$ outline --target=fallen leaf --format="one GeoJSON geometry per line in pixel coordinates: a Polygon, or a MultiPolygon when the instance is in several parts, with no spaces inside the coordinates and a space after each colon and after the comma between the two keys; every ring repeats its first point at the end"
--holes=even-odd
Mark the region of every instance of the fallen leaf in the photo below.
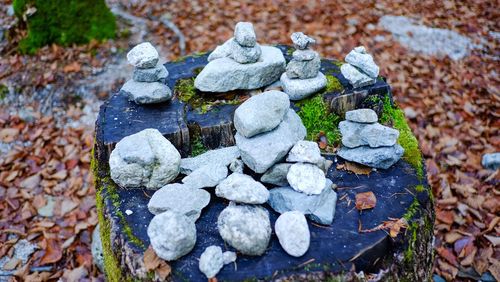
{"type": "Polygon", "coordinates": [[[64,72],[66,73],[75,72],[79,72],[81,69],[81,65],[76,61],[75,61],[70,64],[66,65],[63,69],[64,72]]]}
{"type": "Polygon", "coordinates": [[[345,170],[355,173],[357,175],[368,175],[373,171],[372,168],[355,163],[346,161],[345,164],[345,170]]]}
{"type": "Polygon", "coordinates": [[[356,200],[355,205],[358,210],[373,209],[376,205],[377,201],[376,197],[372,191],[367,191],[369,192],[357,193],[355,197],[356,200]]]}
{"type": "Polygon", "coordinates": [[[40,183],[41,179],[40,175],[38,173],[36,174],[31,176],[27,178],[20,182],[20,187],[27,189],[33,189],[37,187],[40,183]]]}
{"type": "Polygon", "coordinates": [[[160,265],[161,259],[157,256],[152,247],[153,246],[149,246],[147,250],[144,252],[144,256],[143,257],[145,269],[149,272],[149,271],[154,270],[160,265]]]}
{"type": "Polygon", "coordinates": [[[496,247],[496,246],[500,245],[500,237],[496,236],[488,235],[482,235],[492,243],[492,245],[496,247]]]}
{"type": "Polygon", "coordinates": [[[67,282],[76,282],[80,281],[84,278],[88,276],[88,272],[86,268],[84,266],[80,266],[80,267],[70,270],[65,270],[63,274],[62,278],[65,278],[67,282]]]}
{"type": "Polygon", "coordinates": [[[45,249],[45,253],[41,259],[40,264],[41,265],[43,265],[57,262],[58,261],[62,258],[62,250],[60,244],[57,240],[53,239],[48,239],[47,241],[46,239],[47,245],[45,249]]]}
{"type": "Polygon", "coordinates": [[[449,263],[455,266],[457,265],[457,259],[453,252],[447,248],[441,246],[441,247],[436,248],[436,252],[449,263]]]}
{"type": "Polygon", "coordinates": [[[397,219],[393,218],[389,218],[389,221],[385,221],[379,225],[374,228],[365,230],[361,229],[357,230],[361,233],[368,233],[380,230],[389,230],[389,235],[393,238],[397,237],[397,236],[401,230],[401,229],[409,227],[408,226],[407,220],[403,218],[397,219]]]}
{"type": "Polygon", "coordinates": [[[17,137],[19,134],[19,129],[15,128],[5,128],[0,130],[0,141],[6,143],[10,143],[14,141],[17,137]]]}

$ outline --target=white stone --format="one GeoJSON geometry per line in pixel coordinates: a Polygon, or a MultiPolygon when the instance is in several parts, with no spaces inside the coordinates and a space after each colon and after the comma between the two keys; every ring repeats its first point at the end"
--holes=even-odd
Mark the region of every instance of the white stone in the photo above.
{"type": "Polygon", "coordinates": [[[327,79],[323,73],[319,72],[317,76],[313,78],[307,79],[289,79],[286,73],[282,73],[280,80],[282,84],[283,90],[293,101],[300,100],[306,98],[311,95],[318,92],[327,86],[327,79]]]}
{"type": "Polygon", "coordinates": [[[290,151],[288,156],[286,160],[288,162],[301,162],[306,163],[317,164],[325,160],[321,155],[321,153],[318,145],[316,142],[301,140],[294,145],[290,151]]]}
{"type": "Polygon", "coordinates": [[[170,88],[165,84],[158,82],[139,82],[132,80],[128,80],[122,87],[121,89],[127,96],[130,101],[133,101],[138,104],[148,104],[159,103],[167,101],[172,98],[172,92],[170,88]]]}
{"type": "Polygon", "coordinates": [[[297,191],[310,195],[316,195],[321,193],[325,187],[326,182],[325,173],[321,169],[316,166],[311,164],[299,163],[294,163],[290,168],[287,175],[287,179],[291,187],[297,191]]]}
{"type": "Polygon", "coordinates": [[[236,253],[235,252],[227,251],[223,253],[223,259],[224,265],[232,263],[236,261],[237,257],[236,253]]]}
{"type": "Polygon", "coordinates": [[[341,72],[342,74],[349,82],[354,88],[357,88],[365,86],[375,84],[377,79],[373,78],[372,78],[367,75],[363,73],[353,66],[347,63],[341,66],[341,72]]]}
{"type": "Polygon", "coordinates": [[[200,155],[194,157],[186,158],[182,158],[180,165],[180,169],[181,173],[187,175],[191,173],[195,170],[207,164],[219,164],[225,166],[229,165],[233,160],[240,157],[239,149],[235,146],[232,146],[208,151],[200,155]]]}
{"type": "Polygon", "coordinates": [[[310,233],[307,221],[305,217],[301,212],[297,211],[290,211],[284,213],[279,216],[275,223],[275,232],[283,249],[290,255],[296,257],[301,257],[308,251],[310,243],[310,233]]]}
{"type": "Polygon", "coordinates": [[[231,39],[229,46],[230,49],[228,57],[231,58],[238,63],[243,64],[247,64],[254,63],[258,61],[262,54],[262,50],[260,45],[258,44],[252,47],[247,47],[239,45],[234,39],[231,39]]]}
{"type": "Polygon", "coordinates": [[[290,102],[288,96],[281,91],[271,90],[258,95],[253,96],[240,105],[236,110],[234,114],[234,125],[237,131],[245,137],[249,138],[260,133],[267,132],[277,127],[282,121],[290,106],[290,102]]]}
{"type": "Polygon", "coordinates": [[[181,156],[175,147],[156,129],[149,128],[141,131],[132,135],[125,137],[116,144],[115,149],[111,152],[109,160],[110,170],[111,177],[115,183],[124,188],[136,188],[157,189],[164,186],[174,179],[178,175],[181,156]]]}
{"type": "Polygon", "coordinates": [[[233,173],[228,177],[224,180],[216,187],[215,192],[217,196],[239,203],[256,204],[262,204],[268,201],[269,196],[269,192],[265,186],[260,183],[256,181],[251,177],[247,175],[238,173],[233,173]]]}
{"type": "Polygon", "coordinates": [[[297,60],[298,61],[309,61],[314,59],[315,58],[319,58],[319,54],[315,51],[311,50],[302,50],[298,49],[300,50],[295,50],[292,54],[293,59],[297,60]]]}
{"type": "Polygon", "coordinates": [[[374,123],[378,121],[378,117],[375,111],[371,109],[355,109],[357,110],[348,111],[345,115],[345,119],[353,122],[362,123],[374,123]]]}
{"type": "Polygon", "coordinates": [[[261,46],[262,53],[260,59],[256,63],[248,64],[240,64],[230,58],[224,57],[211,60],[195,79],[195,87],[201,91],[210,92],[225,92],[238,89],[256,89],[270,84],[277,80],[284,71],[286,62],[284,57],[279,48],[267,46],[261,46]]]}
{"type": "Polygon", "coordinates": [[[205,250],[201,255],[199,261],[199,269],[207,278],[211,278],[215,277],[222,268],[223,268],[224,264],[222,249],[217,246],[208,246],[205,250]]]}
{"type": "Polygon", "coordinates": [[[254,29],[253,24],[249,22],[238,22],[235,27],[234,34],[234,38],[236,42],[242,46],[248,47],[252,47],[256,45],[256,35],[254,29]]]}
{"type": "Polygon", "coordinates": [[[154,216],[149,225],[147,231],[153,249],[158,256],[163,259],[168,261],[175,260],[189,253],[193,248],[196,242],[196,227],[193,221],[184,215],[171,211],[167,211],[154,216]]]}
{"type": "Polygon", "coordinates": [[[321,61],[319,55],[311,60],[307,61],[300,61],[293,59],[287,64],[286,69],[286,74],[288,78],[293,79],[309,79],[314,78],[318,75],[321,65],[321,61]]]}
{"type": "Polygon", "coordinates": [[[135,68],[133,74],[133,80],[139,82],[158,82],[165,83],[167,78],[169,74],[168,71],[164,65],[160,63],[159,63],[153,68],[149,68],[145,69],[141,68],[135,68]]]}
{"type": "Polygon", "coordinates": [[[482,159],[481,164],[482,164],[484,168],[494,170],[500,168],[500,152],[495,152],[497,153],[493,153],[485,154],[482,156],[482,159]]]}
{"type": "Polygon", "coordinates": [[[342,135],[342,144],[347,147],[352,148],[367,145],[373,148],[396,145],[399,135],[399,131],[395,129],[376,123],[369,124],[365,123],[358,123],[346,120],[339,123],[339,129],[342,135]]]}
{"type": "Polygon", "coordinates": [[[100,235],[100,226],[98,223],[92,233],[92,236],[91,251],[93,259],[93,263],[98,267],[101,272],[104,272],[104,257],[103,252],[102,243],[100,235]]]}
{"type": "Polygon", "coordinates": [[[149,201],[148,206],[148,210],[155,215],[168,211],[173,211],[187,216],[190,220],[195,221],[198,219],[201,213],[202,209],[208,205],[210,201],[210,193],[202,189],[193,188],[188,186],[177,183],[173,183],[165,186],[155,192],[149,201]]]}
{"type": "Polygon", "coordinates": [[[135,67],[142,68],[154,68],[158,62],[159,58],[159,54],[152,44],[148,42],[144,42],[137,45],[128,52],[127,57],[128,62],[135,67]]]}
{"type": "Polygon", "coordinates": [[[316,43],[316,41],[312,38],[308,36],[301,32],[294,32],[293,34],[292,32],[291,38],[294,45],[297,49],[303,50],[308,48],[312,45],[316,43]]]}
{"type": "Polygon", "coordinates": [[[375,63],[372,56],[369,54],[367,54],[365,48],[362,46],[360,46],[351,51],[345,58],[346,62],[358,68],[363,72],[372,78],[377,78],[379,71],[379,67],[375,63]]]}
{"type": "Polygon", "coordinates": [[[228,173],[227,166],[217,163],[209,163],[197,169],[182,179],[182,182],[190,187],[197,188],[214,187],[227,177],[228,173]]]}

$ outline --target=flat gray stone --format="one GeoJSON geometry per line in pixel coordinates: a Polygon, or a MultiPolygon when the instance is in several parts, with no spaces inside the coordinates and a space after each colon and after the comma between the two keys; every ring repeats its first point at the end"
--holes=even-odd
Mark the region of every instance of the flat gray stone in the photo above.
{"type": "Polygon", "coordinates": [[[195,157],[185,158],[181,159],[180,164],[180,172],[183,174],[188,175],[197,169],[208,164],[218,164],[222,165],[227,166],[234,160],[240,157],[239,149],[235,146],[231,146],[218,149],[208,151],[202,154],[195,157]]]}
{"type": "Polygon", "coordinates": [[[308,36],[301,32],[294,32],[293,34],[292,32],[291,38],[294,45],[297,49],[303,50],[308,48],[312,45],[316,43],[316,41],[312,38],[308,36]]]}
{"type": "Polygon", "coordinates": [[[208,246],[205,250],[201,255],[199,261],[199,269],[207,278],[211,278],[215,277],[218,273],[224,266],[224,262],[222,250],[219,246],[208,246]]]}
{"type": "Polygon", "coordinates": [[[159,63],[153,68],[149,68],[145,69],[141,68],[135,68],[133,74],[133,80],[139,82],[160,82],[164,84],[169,74],[168,71],[164,65],[160,63],[159,63]]]}
{"type": "Polygon", "coordinates": [[[170,211],[167,211],[154,216],[149,225],[147,231],[152,247],[156,254],[161,258],[167,261],[175,260],[189,253],[193,248],[196,242],[196,227],[194,221],[182,214],[170,211]]]}
{"type": "Polygon", "coordinates": [[[138,104],[151,104],[164,102],[170,100],[172,96],[172,92],[170,88],[165,84],[158,82],[139,82],[132,80],[128,80],[122,87],[121,89],[127,96],[130,101],[133,101],[138,104]]]}
{"type": "Polygon", "coordinates": [[[176,212],[187,216],[190,220],[195,221],[198,219],[201,213],[202,209],[208,205],[210,201],[210,193],[202,189],[195,188],[177,183],[173,183],[165,186],[155,192],[149,201],[148,205],[148,209],[151,213],[156,215],[168,211],[176,212]]]}
{"type": "Polygon", "coordinates": [[[91,252],[92,254],[93,259],[93,263],[98,267],[100,271],[104,273],[104,257],[103,252],[102,243],[100,235],[100,226],[98,223],[92,234],[91,252]]]}
{"type": "Polygon", "coordinates": [[[234,114],[234,125],[237,131],[242,135],[249,138],[260,133],[267,132],[277,127],[281,122],[290,107],[290,102],[287,94],[280,91],[272,90],[253,96],[240,105],[236,110],[234,114]]]}
{"type": "Polygon", "coordinates": [[[283,90],[293,101],[300,100],[306,98],[311,95],[318,92],[324,88],[325,88],[327,84],[327,80],[323,73],[319,72],[317,76],[313,78],[307,79],[289,79],[286,73],[281,76],[280,80],[282,84],[283,90]]]}
{"type": "Polygon", "coordinates": [[[135,67],[140,68],[154,68],[157,64],[159,59],[159,55],[156,49],[151,43],[147,42],[142,43],[137,45],[133,48],[127,53],[127,59],[129,63],[135,67]]]}
{"type": "Polygon", "coordinates": [[[220,213],[217,224],[219,232],[224,241],[245,255],[258,256],[263,254],[267,249],[271,236],[271,226],[268,211],[264,208],[259,206],[245,205],[236,205],[233,202],[220,213]]]}
{"type": "Polygon", "coordinates": [[[182,179],[182,182],[187,185],[194,188],[198,188],[214,187],[227,177],[228,173],[228,169],[226,165],[221,164],[217,163],[207,163],[207,164],[195,170],[191,173],[182,179]]]}
{"type": "Polygon", "coordinates": [[[372,56],[369,54],[367,54],[365,48],[362,46],[354,48],[345,58],[345,61],[361,70],[371,78],[377,78],[379,71],[379,67],[375,63],[372,56]]]}
{"type": "Polygon", "coordinates": [[[310,195],[316,195],[321,193],[325,187],[326,181],[325,173],[318,167],[316,165],[304,163],[294,163],[290,168],[287,175],[287,180],[291,187],[297,191],[310,195]]]}
{"type": "Polygon", "coordinates": [[[223,259],[224,265],[232,263],[236,261],[237,257],[236,253],[235,252],[227,251],[223,253],[223,259]]]}
{"type": "Polygon", "coordinates": [[[234,38],[236,42],[242,46],[248,47],[252,47],[256,45],[256,35],[254,29],[253,24],[249,22],[238,22],[235,27],[234,34],[234,38]]]}
{"type": "Polygon", "coordinates": [[[363,73],[353,66],[347,63],[341,66],[341,72],[342,74],[349,82],[354,88],[357,88],[365,86],[375,84],[377,79],[373,78],[372,78],[367,75],[363,73]]]}
{"type": "Polygon", "coordinates": [[[343,146],[337,153],[337,155],[346,160],[358,163],[366,166],[383,169],[387,169],[394,164],[403,156],[404,150],[399,144],[390,147],[386,147],[372,148],[368,146],[362,146],[354,148],[348,148],[343,146]]]}
{"type": "Polygon", "coordinates": [[[235,159],[230,163],[229,168],[230,171],[236,173],[243,173],[244,169],[244,165],[243,161],[239,159],[235,159]]]}
{"type": "Polygon", "coordinates": [[[115,183],[124,188],[136,188],[157,189],[162,187],[177,177],[179,172],[179,168],[181,157],[176,148],[156,129],[149,128],[126,137],[119,141],[110,155],[109,161],[111,177],[115,183]]]}
{"type": "Polygon", "coordinates": [[[296,257],[300,257],[304,255],[309,248],[310,242],[310,233],[307,221],[303,213],[296,211],[290,211],[284,213],[279,216],[275,223],[275,232],[283,249],[290,255],[296,257]]]}
{"type": "Polygon", "coordinates": [[[318,195],[307,195],[303,193],[295,191],[292,187],[285,187],[275,188],[270,190],[270,197],[268,203],[276,212],[281,213],[289,211],[299,211],[308,216],[313,221],[325,225],[330,225],[334,219],[337,198],[337,194],[332,188],[332,180],[327,179],[322,193],[318,195]]]}
{"type": "Polygon", "coordinates": [[[251,47],[247,47],[239,45],[234,39],[231,39],[231,42],[229,46],[230,48],[229,58],[231,58],[238,63],[242,64],[246,64],[253,63],[257,62],[261,56],[262,52],[262,50],[259,44],[254,45],[256,46],[251,47]]]}
{"type": "Polygon", "coordinates": [[[235,136],[236,145],[239,149],[243,161],[249,168],[258,173],[263,173],[276,163],[282,160],[297,141],[302,140],[306,134],[306,130],[299,116],[291,109],[289,109],[283,120],[278,127],[269,132],[263,133],[255,136],[251,138],[247,138],[238,133],[235,136]]]}
{"type": "Polygon", "coordinates": [[[262,176],[260,180],[261,182],[275,185],[280,186],[287,186],[289,185],[286,177],[289,169],[292,164],[288,163],[280,163],[274,165],[265,172],[262,176]]]}
{"type": "Polygon", "coordinates": [[[484,168],[494,170],[500,168],[500,152],[498,152],[494,153],[484,154],[482,158],[482,162],[481,162],[484,168]]]}
{"type": "Polygon", "coordinates": [[[298,49],[300,50],[296,50],[292,53],[292,57],[294,60],[301,61],[310,61],[314,59],[315,58],[319,58],[319,54],[315,51],[309,49],[307,50],[302,50],[298,49]]]}
{"type": "Polygon", "coordinates": [[[231,52],[231,47],[230,45],[232,44],[233,38],[231,38],[225,42],[221,45],[218,45],[209,55],[207,59],[208,62],[210,62],[214,60],[222,58],[229,57],[229,56],[231,52]]]}
{"type": "Polygon", "coordinates": [[[240,64],[230,58],[224,57],[211,60],[195,79],[195,87],[201,91],[210,92],[225,92],[238,89],[256,89],[268,85],[277,80],[284,71],[286,63],[283,55],[278,48],[267,46],[261,46],[262,53],[259,61],[251,64],[240,64]]]}
{"type": "Polygon", "coordinates": [[[378,117],[375,111],[371,109],[355,109],[357,110],[347,111],[345,114],[345,119],[349,121],[360,123],[374,123],[378,121],[378,117]]]}
{"type": "Polygon", "coordinates": [[[373,148],[376,148],[386,146],[392,146],[396,144],[399,136],[399,131],[395,129],[376,123],[369,124],[363,123],[357,123],[345,120],[339,123],[339,129],[342,135],[342,144],[347,147],[352,148],[367,145],[373,148]]]}
{"type": "Polygon", "coordinates": [[[324,159],[321,154],[319,147],[317,143],[312,141],[301,140],[296,143],[292,148],[289,153],[286,160],[288,162],[301,162],[305,163],[318,164],[324,161],[324,159]]]}
{"type": "Polygon", "coordinates": [[[269,196],[269,192],[265,186],[260,183],[256,181],[251,177],[247,175],[238,173],[234,173],[225,179],[216,187],[215,192],[217,196],[239,203],[254,204],[262,204],[268,201],[269,196]]]}
{"type": "Polygon", "coordinates": [[[289,79],[308,79],[316,77],[318,74],[321,66],[321,62],[319,56],[307,61],[300,61],[293,59],[287,64],[286,69],[286,73],[289,79]]]}

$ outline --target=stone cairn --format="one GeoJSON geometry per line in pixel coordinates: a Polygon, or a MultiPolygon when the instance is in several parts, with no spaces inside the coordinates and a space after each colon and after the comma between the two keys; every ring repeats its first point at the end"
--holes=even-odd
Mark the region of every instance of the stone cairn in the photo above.
{"type": "Polygon", "coordinates": [[[292,41],[296,50],[292,53],[293,58],[288,64],[286,68],[286,73],[282,74],[280,79],[284,92],[288,94],[291,100],[301,100],[322,89],[326,86],[327,80],[323,73],[320,72],[321,62],[319,54],[309,47],[317,43],[314,39],[301,32],[296,32],[291,35],[292,41]]]}
{"type": "Polygon", "coordinates": [[[379,124],[377,114],[372,109],[359,109],[347,112],[345,116],[346,120],[339,123],[339,127],[342,137],[342,146],[337,154],[344,159],[358,163],[367,166],[375,168],[387,169],[398,161],[402,157],[404,150],[397,142],[399,135],[399,131],[395,129],[379,124]]]}
{"type": "Polygon", "coordinates": [[[133,79],[129,80],[122,86],[121,90],[128,96],[129,100],[133,101],[138,104],[148,104],[165,102],[172,98],[172,91],[166,84],[166,80],[169,74],[165,66],[159,63],[159,55],[156,49],[148,42],[144,42],[134,47],[127,55],[128,62],[135,67],[133,75],[133,79]]]}
{"type": "Polygon", "coordinates": [[[360,46],[353,49],[345,58],[346,63],[341,66],[341,72],[343,76],[347,79],[354,88],[357,88],[369,85],[375,84],[379,73],[379,67],[375,63],[372,56],[366,52],[366,47],[360,46]]]}

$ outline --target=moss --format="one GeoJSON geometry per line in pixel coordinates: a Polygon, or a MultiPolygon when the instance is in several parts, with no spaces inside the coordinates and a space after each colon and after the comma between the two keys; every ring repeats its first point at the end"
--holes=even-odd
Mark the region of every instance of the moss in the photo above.
{"type": "Polygon", "coordinates": [[[197,156],[206,152],[207,150],[208,152],[208,148],[205,147],[199,134],[196,134],[193,138],[192,142],[191,143],[191,157],[197,156]]]}
{"type": "Polygon", "coordinates": [[[178,99],[185,103],[189,103],[191,101],[196,98],[196,89],[194,85],[194,78],[190,78],[186,79],[182,79],[178,80],[175,86],[174,91],[177,95],[178,99]]]}
{"type": "Polygon", "coordinates": [[[101,40],[103,39],[114,38],[115,34],[116,25],[114,16],[106,5],[105,0],[14,0],[13,7],[16,14],[21,20],[26,20],[28,32],[26,38],[22,39],[19,45],[20,51],[24,53],[34,53],[39,48],[47,44],[56,43],[65,46],[75,43],[78,44],[88,43],[93,39],[101,40]],[[37,10],[31,15],[24,15],[29,8],[34,8],[37,10]]]}
{"type": "Polygon", "coordinates": [[[297,112],[307,130],[307,140],[316,141],[320,132],[323,132],[326,136],[330,145],[332,145],[339,142],[341,138],[340,132],[338,128],[338,123],[342,120],[339,116],[329,111],[328,107],[323,98],[323,93],[320,93],[300,101],[295,104],[301,109],[297,112]]]}
{"type": "Polygon", "coordinates": [[[343,87],[339,80],[334,76],[330,74],[328,74],[326,75],[327,83],[324,92],[341,92],[343,89],[343,87]]]}
{"type": "Polygon", "coordinates": [[[295,48],[291,47],[287,49],[287,54],[288,56],[292,56],[294,51],[297,50],[295,48]]]}
{"type": "Polygon", "coordinates": [[[6,98],[6,97],[9,92],[8,87],[6,85],[2,84],[0,84],[0,101],[6,98]]]}

